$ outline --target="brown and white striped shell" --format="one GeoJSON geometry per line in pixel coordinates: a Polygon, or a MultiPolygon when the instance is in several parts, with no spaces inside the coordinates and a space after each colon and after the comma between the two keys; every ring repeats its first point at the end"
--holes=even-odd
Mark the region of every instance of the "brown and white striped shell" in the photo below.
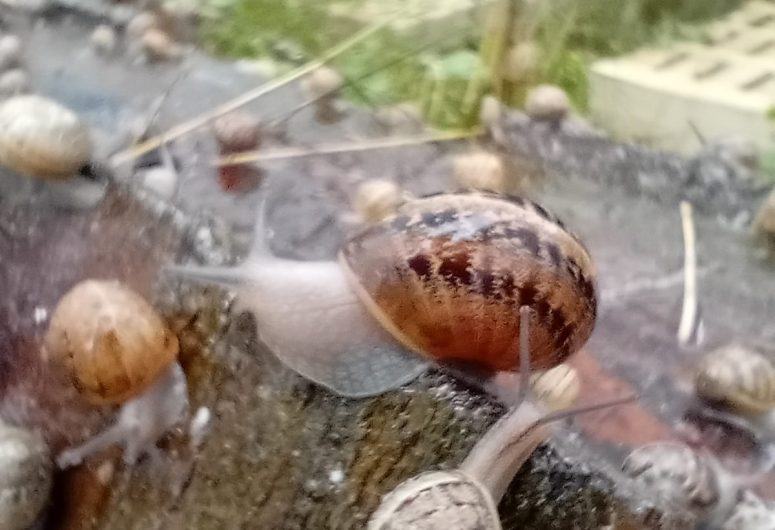
{"type": "Polygon", "coordinates": [[[89,129],[75,113],[52,100],[36,95],[21,95],[6,100],[0,104],[0,164],[9,168],[18,174],[48,179],[62,179],[72,176],[91,160],[92,152],[92,144],[89,129]]]}
{"type": "Polygon", "coordinates": [[[384,497],[382,502],[369,521],[368,530],[449,530],[453,528],[457,530],[498,530],[502,528],[495,503],[486,488],[461,471],[437,471],[424,473],[405,481],[384,497]]]}
{"type": "Polygon", "coordinates": [[[761,354],[751,349],[738,345],[731,345],[709,352],[699,364],[695,377],[695,389],[698,396],[708,401],[722,403],[735,410],[747,414],[757,414],[766,412],[775,407],[775,365],[761,354]]]}
{"type": "Polygon", "coordinates": [[[74,287],[62,298],[53,313],[45,339],[45,356],[62,366],[67,376],[85,399],[96,404],[119,404],[141,394],[160,378],[176,360],[178,352],[178,341],[152,306],[140,295],[117,281],[85,280],[74,287]]]}
{"type": "Polygon", "coordinates": [[[518,370],[519,310],[522,305],[533,309],[529,328],[533,369],[548,369],[562,362],[583,345],[591,334],[595,322],[597,301],[592,260],[584,245],[561,222],[542,207],[523,198],[474,193],[437,195],[408,201],[395,214],[351,237],[342,248],[340,259],[361,299],[371,312],[396,339],[412,350],[438,361],[467,364],[489,371],[514,371],[518,370]]]}
{"type": "Polygon", "coordinates": [[[642,446],[631,452],[625,460],[622,467],[624,473],[633,479],[641,486],[675,509],[691,513],[699,521],[715,520],[720,509],[731,509],[730,501],[735,497],[735,492],[729,490],[719,474],[720,466],[716,466],[710,455],[696,452],[686,445],[673,442],[658,442],[642,446]]]}

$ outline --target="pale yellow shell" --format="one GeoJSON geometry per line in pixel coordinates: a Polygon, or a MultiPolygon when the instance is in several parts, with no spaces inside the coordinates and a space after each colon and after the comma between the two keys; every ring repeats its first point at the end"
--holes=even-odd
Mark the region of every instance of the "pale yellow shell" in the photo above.
{"type": "Polygon", "coordinates": [[[581,387],[581,382],[576,370],[568,364],[563,363],[542,373],[537,373],[531,376],[530,381],[532,393],[536,400],[552,410],[560,410],[568,407],[576,401],[580,393],[581,387]]]}
{"type": "Polygon", "coordinates": [[[536,120],[545,120],[554,121],[563,119],[570,110],[570,102],[568,97],[564,90],[559,87],[552,85],[540,85],[531,89],[526,96],[525,107],[526,114],[536,120]]]}
{"type": "Polygon", "coordinates": [[[475,151],[454,156],[453,165],[453,170],[456,186],[462,190],[469,190],[486,191],[498,193],[505,193],[512,190],[513,184],[510,180],[503,161],[501,157],[494,153],[486,151],[475,151]]]}
{"type": "Polygon", "coordinates": [[[49,359],[62,365],[68,377],[85,398],[94,403],[121,403],[140,394],[157,380],[175,360],[178,352],[178,341],[149,303],[138,294],[117,281],[87,280],[76,285],[61,299],[52,316],[45,340],[45,352],[49,359]]]}
{"type": "Polygon", "coordinates": [[[477,481],[460,471],[438,471],[424,473],[399,484],[393,491],[386,495],[368,523],[367,530],[502,530],[496,505],[489,492],[477,481]]]}
{"type": "Polygon", "coordinates": [[[30,529],[48,502],[52,484],[53,465],[48,447],[40,435],[32,431],[7,425],[0,421],[0,527],[4,530],[25,530],[30,529]]]}
{"type": "Polygon", "coordinates": [[[334,69],[326,66],[322,66],[317,68],[306,77],[304,81],[304,85],[310,96],[314,98],[329,96],[335,96],[337,91],[343,86],[344,81],[341,75],[334,69]]]}
{"type": "Polygon", "coordinates": [[[539,51],[537,46],[531,41],[527,41],[516,44],[508,52],[503,67],[503,74],[506,79],[513,82],[524,82],[534,76],[537,69],[539,58],[539,51]]]}
{"type": "Polygon", "coordinates": [[[92,144],[89,129],[77,114],[54,101],[37,95],[23,95],[10,98],[0,104],[0,164],[20,174],[50,179],[58,179],[70,177],[90,161],[92,154],[92,144]]]}
{"type": "Polygon", "coordinates": [[[694,381],[696,391],[698,396],[709,401],[722,403],[738,412],[746,414],[756,414],[763,413],[775,408],[775,365],[761,354],[751,349],[737,345],[730,345],[710,352],[704,357],[698,366],[694,381]]]}
{"type": "Polygon", "coordinates": [[[353,203],[353,208],[364,221],[371,223],[376,223],[395,213],[400,205],[403,201],[402,190],[397,184],[389,180],[377,179],[371,179],[363,182],[358,186],[353,203]]]}

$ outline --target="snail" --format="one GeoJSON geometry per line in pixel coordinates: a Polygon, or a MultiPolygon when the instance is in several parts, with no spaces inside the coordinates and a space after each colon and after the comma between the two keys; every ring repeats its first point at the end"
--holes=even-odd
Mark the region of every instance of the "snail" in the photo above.
{"type": "Polygon", "coordinates": [[[479,150],[471,152],[460,154],[453,158],[453,172],[456,185],[461,189],[486,191],[498,193],[508,193],[513,191],[518,187],[514,173],[507,168],[503,157],[491,151],[479,150]]]}
{"type": "Polygon", "coordinates": [[[168,34],[161,30],[156,28],[150,28],[141,36],[139,44],[147,60],[151,62],[158,62],[167,61],[179,58],[182,54],[182,48],[168,34]]]}
{"type": "Polygon", "coordinates": [[[552,85],[538,85],[530,90],[526,96],[525,107],[525,111],[532,120],[537,121],[545,121],[557,125],[568,115],[570,108],[570,102],[566,93],[559,87],[552,85]]]}
{"type": "Polygon", "coordinates": [[[48,446],[39,433],[22,428],[10,426],[0,420],[0,527],[4,530],[26,530],[32,527],[49,501],[53,478],[53,464],[48,446]]]}
{"type": "MultiPolygon", "coordinates": [[[[475,445],[457,470],[425,472],[400,484],[384,497],[370,519],[367,530],[397,530],[407,528],[478,530],[501,530],[497,507],[513,478],[538,446],[545,442],[552,433],[549,423],[574,415],[632,402],[633,396],[596,405],[567,410],[552,414],[543,414],[539,406],[520,399],[505,416],[498,420],[475,445]]],[[[525,375],[530,371],[529,334],[530,309],[524,306],[521,310],[520,363],[526,368],[525,375]]],[[[523,385],[527,378],[523,376],[523,385]]]]}
{"type": "MultiPolygon", "coordinates": [[[[213,130],[221,155],[226,155],[238,152],[256,149],[260,145],[262,133],[260,122],[250,114],[243,112],[233,112],[220,117],[213,122],[213,130]]],[[[226,191],[246,192],[258,186],[261,179],[261,172],[257,167],[241,164],[235,165],[225,165],[218,168],[218,176],[221,187],[226,191]]]]}
{"type": "Polygon", "coordinates": [[[395,182],[382,179],[369,179],[358,185],[353,202],[353,207],[360,220],[367,223],[376,223],[381,221],[396,211],[405,198],[404,194],[401,189],[395,182]]]}
{"type": "Polygon", "coordinates": [[[540,205],[518,197],[510,198],[482,193],[453,193],[408,200],[392,215],[355,233],[344,243],[337,261],[302,262],[274,257],[264,239],[263,219],[258,222],[253,252],[240,266],[225,268],[181,265],[168,267],[171,274],[233,288],[237,296],[237,308],[250,310],[255,316],[260,337],[273,353],[295,372],[342,395],[354,397],[376,395],[401,386],[421,373],[429,362],[475,368],[485,374],[518,370],[519,307],[531,308],[530,342],[535,346],[530,362],[537,370],[554,367],[579,349],[591,334],[596,316],[597,301],[591,257],[581,241],[540,205]]]}
{"type": "Polygon", "coordinates": [[[380,108],[375,112],[374,117],[378,124],[384,128],[389,134],[409,134],[422,132],[424,126],[422,110],[416,104],[409,102],[406,102],[380,108]]]}
{"type": "Polygon", "coordinates": [[[44,342],[44,356],[51,362],[57,364],[85,400],[96,405],[122,405],[117,422],[105,431],[78,447],[66,450],[57,459],[60,467],[79,464],[85,457],[110,445],[121,442],[127,447],[123,457],[131,464],[145,448],[151,446],[161,434],[180,419],[187,409],[185,377],[176,361],[178,350],[178,341],[153,308],[141,296],[117,281],[84,280],[65,294],[53,312],[44,342]]]}
{"type": "Polygon", "coordinates": [[[115,50],[117,42],[116,32],[112,26],[103,23],[95,28],[90,37],[90,42],[95,52],[99,55],[108,56],[115,50]]]}
{"type": "Polygon", "coordinates": [[[160,28],[161,24],[157,16],[153,12],[147,11],[143,11],[134,16],[128,23],[125,30],[127,36],[133,40],[140,40],[147,31],[151,29],[156,29],[160,28]]]}
{"type": "Polygon", "coordinates": [[[688,446],[675,442],[657,442],[642,446],[631,452],[625,460],[622,468],[625,474],[644,487],[653,490],[661,499],[670,504],[673,508],[691,513],[698,523],[717,526],[727,518],[732,510],[743,487],[754,480],[750,478],[738,477],[725,470],[717,460],[708,451],[695,451],[688,446]]]}
{"type": "Polygon", "coordinates": [[[72,176],[89,163],[92,155],[92,143],[89,129],[75,113],[52,100],[36,95],[20,95],[8,99],[0,104],[0,163],[18,174],[53,180],[64,179],[72,176]]]}
{"type": "Polygon", "coordinates": [[[698,367],[694,378],[695,390],[699,397],[708,401],[722,404],[743,415],[757,415],[766,413],[775,408],[775,365],[768,359],[754,350],[738,345],[728,345],[728,346],[712,351],[703,358],[698,367]]]}
{"type": "Polygon", "coordinates": [[[322,123],[329,123],[337,120],[341,113],[337,106],[337,99],[344,84],[344,78],[335,70],[327,66],[320,66],[311,72],[303,81],[303,87],[309,95],[315,104],[315,113],[316,119],[322,123]]]}

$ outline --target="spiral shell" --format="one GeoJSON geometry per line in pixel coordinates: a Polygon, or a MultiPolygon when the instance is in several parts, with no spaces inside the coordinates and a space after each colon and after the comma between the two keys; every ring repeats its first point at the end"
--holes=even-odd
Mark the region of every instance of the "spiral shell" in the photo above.
{"type": "Polygon", "coordinates": [[[261,138],[260,122],[250,114],[243,112],[233,112],[220,117],[213,122],[213,130],[222,153],[230,153],[254,149],[259,145],[261,138]]]}
{"type": "Polygon", "coordinates": [[[464,190],[477,190],[501,193],[512,191],[513,183],[509,181],[509,176],[504,165],[503,159],[495,153],[484,151],[477,151],[458,155],[453,160],[453,171],[457,187],[464,190]]]}
{"type": "Polygon", "coordinates": [[[530,379],[531,389],[535,399],[552,410],[561,410],[573,404],[579,396],[581,388],[581,382],[577,371],[568,364],[564,363],[544,372],[532,375],[530,379]]]}
{"type": "Polygon", "coordinates": [[[334,69],[326,66],[322,66],[317,68],[306,77],[304,81],[304,87],[312,98],[324,97],[335,98],[338,92],[344,84],[344,78],[334,69]]]}
{"type": "Polygon", "coordinates": [[[354,209],[360,216],[364,220],[370,223],[378,222],[395,212],[403,200],[401,188],[395,183],[391,181],[380,179],[370,179],[360,184],[357,189],[353,203],[354,209]]]}
{"type": "Polygon", "coordinates": [[[499,518],[497,508],[489,492],[479,483],[460,471],[438,471],[421,474],[404,482],[383,498],[382,502],[369,521],[368,530],[448,530],[452,528],[459,530],[498,530],[502,528],[499,518]]]}
{"type": "Polygon", "coordinates": [[[73,384],[87,400],[97,404],[112,404],[121,403],[140,394],[157,380],[175,360],[178,352],[177,338],[166,326],[154,309],[139,295],[117,281],[86,280],[73,287],[61,300],[53,313],[45,339],[45,351],[51,360],[61,363],[73,384]]]}
{"type": "Polygon", "coordinates": [[[622,468],[624,473],[632,478],[641,486],[652,491],[661,499],[677,509],[691,512],[697,520],[707,520],[720,504],[723,492],[716,471],[709,456],[695,452],[689,447],[675,442],[657,442],[640,447],[631,452],[624,462],[622,468]]]}
{"type": "Polygon", "coordinates": [[[529,117],[535,120],[558,121],[566,117],[570,109],[570,102],[568,97],[564,90],[559,87],[552,85],[539,85],[530,90],[526,97],[525,110],[529,117]]]}
{"type": "Polygon", "coordinates": [[[765,357],[756,351],[737,345],[731,345],[709,352],[698,366],[694,381],[697,395],[705,400],[722,403],[739,412],[747,414],[757,414],[766,412],[775,407],[775,365],[765,357]]]}
{"type": "Polygon", "coordinates": [[[485,371],[518,370],[519,310],[522,305],[531,307],[530,340],[533,367],[539,370],[553,367],[578,350],[589,337],[595,323],[597,302],[591,257],[579,239],[570,233],[559,220],[539,205],[518,197],[508,198],[480,193],[441,194],[408,201],[395,214],[353,236],[343,246],[340,259],[356,291],[369,310],[396,339],[412,350],[438,361],[470,363],[485,371]]]}
{"type": "Polygon", "coordinates": [[[35,95],[23,95],[10,98],[0,104],[0,163],[18,173],[25,175],[49,179],[60,179],[72,176],[90,161],[92,153],[92,144],[89,129],[74,112],[49,99],[35,95]]]}
{"type": "Polygon", "coordinates": [[[0,527],[4,530],[25,530],[31,527],[49,501],[50,492],[52,484],[53,464],[47,445],[38,433],[6,425],[0,421],[0,527]]]}

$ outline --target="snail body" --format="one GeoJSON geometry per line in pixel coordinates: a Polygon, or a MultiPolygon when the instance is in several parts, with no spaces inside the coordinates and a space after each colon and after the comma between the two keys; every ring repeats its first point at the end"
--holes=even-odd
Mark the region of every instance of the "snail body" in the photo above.
{"type": "Polygon", "coordinates": [[[75,113],[50,99],[34,95],[20,95],[8,99],[0,104],[0,164],[20,174],[46,179],[58,180],[71,177],[90,161],[92,153],[92,144],[89,129],[75,113]]]}
{"type": "MultiPolygon", "coordinates": [[[[511,199],[479,193],[442,194],[406,202],[391,216],[356,233],[342,247],[338,261],[303,262],[272,257],[265,242],[259,241],[249,259],[234,268],[171,267],[171,272],[212,283],[219,283],[235,290],[239,305],[254,312],[260,337],[281,360],[303,376],[346,396],[375,395],[400,386],[420,373],[429,362],[472,365],[487,373],[518,370],[520,306],[532,308],[530,325],[531,365],[537,369],[551,368],[579,349],[591,334],[596,314],[596,296],[591,258],[581,242],[542,207],[520,198],[511,199]]],[[[259,239],[264,229],[261,222],[257,228],[259,239]]]]}
{"type": "Polygon", "coordinates": [[[768,359],[754,350],[737,345],[730,345],[713,351],[706,355],[698,366],[694,381],[698,396],[708,401],[721,403],[739,413],[750,415],[764,414],[775,408],[775,365],[768,359]]]}
{"type": "Polygon", "coordinates": [[[53,480],[53,465],[48,447],[40,434],[29,430],[10,426],[0,421],[0,528],[7,530],[26,530],[32,526],[48,503],[53,480]]]}

